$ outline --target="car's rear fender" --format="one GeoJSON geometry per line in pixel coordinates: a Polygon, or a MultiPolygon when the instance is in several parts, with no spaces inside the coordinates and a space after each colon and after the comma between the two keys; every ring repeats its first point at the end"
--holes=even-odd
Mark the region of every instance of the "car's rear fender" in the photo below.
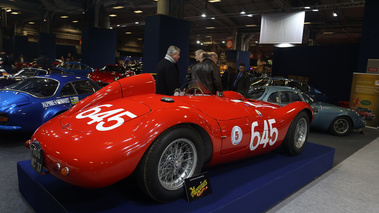
{"type": "Polygon", "coordinates": [[[73,113],[86,108],[102,104],[109,101],[117,99],[131,96],[135,96],[145,94],[155,94],[155,81],[152,75],[148,74],[141,74],[134,76],[130,77],[121,79],[113,82],[107,86],[102,88],[98,91],[90,96],[89,96],[78,103],[73,107],[69,111],[69,113],[73,113]]]}
{"type": "Polygon", "coordinates": [[[176,126],[181,125],[184,127],[187,125],[193,127],[199,134],[202,138],[204,144],[205,154],[204,159],[204,163],[209,162],[214,152],[220,151],[221,147],[221,131],[219,125],[217,121],[199,112],[194,112],[188,109],[178,109],[166,108],[147,114],[143,120],[142,124],[144,129],[151,130],[148,132],[138,131],[140,132],[136,133],[135,138],[142,138],[138,141],[143,141],[145,144],[141,146],[145,152],[158,136],[176,126]],[[170,118],[176,118],[174,119],[167,119],[168,114],[170,118]],[[148,145],[147,147],[144,145],[148,145]]]}

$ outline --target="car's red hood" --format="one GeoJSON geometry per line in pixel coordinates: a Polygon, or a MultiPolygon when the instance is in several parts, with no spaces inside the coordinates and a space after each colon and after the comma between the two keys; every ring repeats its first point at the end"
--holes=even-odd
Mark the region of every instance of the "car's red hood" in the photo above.
{"type": "Polygon", "coordinates": [[[66,113],[60,121],[62,128],[69,130],[84,132],[101,131],[108,131],[116,128],[126,122],[132,119],[143,115],[151,111],[150,107],[140,102],[129,99],[122,99],[122,98],[113,101],[95,106],[88,107],[72,113],[66,113]]]}

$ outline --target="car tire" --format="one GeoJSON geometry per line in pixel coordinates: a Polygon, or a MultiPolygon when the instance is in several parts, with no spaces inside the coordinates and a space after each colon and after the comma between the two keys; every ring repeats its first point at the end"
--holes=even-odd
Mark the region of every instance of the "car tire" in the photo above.
{"type": "Polygon", "coordinates": [[[346,135],[350,132],[352,125],[352,123],[349,117],[345,116],[342,116],[335,118],[332,122],[329,128],[330,133],[334,135],[340,136],[344,136],[346,135]]]}
{"type": "Polygon", "coordinates": [[[305,111],[301,111],[292,121],[282,145],[285,153],[292,156],[300,154],[303,150],[305,146],[308,137],[310,125],[309,118],[306,112],[305,111]]]}
{"type": "Polygon", "coordinates": [[[166,203],[178,199],[184,195],[184,180],[200,173],[203,165],[204,153],[204,147],[200,135],[191,127],[178,126],[167,130],[156,139],[149,148],[141,160],[137,169],[137,179],[143,191],[154,200],[161,203],[166,203]]]}

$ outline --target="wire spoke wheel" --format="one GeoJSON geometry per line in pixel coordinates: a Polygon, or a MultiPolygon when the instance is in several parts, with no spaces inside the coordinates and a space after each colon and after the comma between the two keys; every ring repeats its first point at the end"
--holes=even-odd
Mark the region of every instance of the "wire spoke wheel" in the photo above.
{"type": "Polygon", "coordinates": [[[175,190],[182,187],[185,179],[192,176],[195,170],[197,162],[197,155],[196,148],[193,143],[189,139],[181,138],[174,141],[170,144],[167,147],[163,152],[158,164],[158,176],[159,180],[163,187],[169,190],[175,190]]]}
{"type": "Polygon", "coordinates": [[[307,138],[308,128],[308,123],[306,119],[304,118],[302,118],[297,122],[295,130],[295,135],[294,139],[295,147],[299,149],[303,146],[307,138]]]}

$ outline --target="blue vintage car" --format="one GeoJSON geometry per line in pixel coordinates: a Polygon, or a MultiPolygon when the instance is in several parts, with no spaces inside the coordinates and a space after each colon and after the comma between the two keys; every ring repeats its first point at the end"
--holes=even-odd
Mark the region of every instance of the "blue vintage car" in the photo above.
{"type": "Polygon", "coordinates": [[[252,89],[263,86],[284,86],[296,88],[307,94],[309,96],[314,100],[328,103],[336,105],[338,105],[338,99],[327,95],[323,93],[317,89],[304,82],[293,79],[286,78],[272,77],[261,77],[255,79],[251,81],[250,88],[251,89],[252,89]]]}
{"type": "Polygon", "coordinates": [[[356,112],[350,109],[322,102],[316,102],[306,94],[297,89],[288,87],[280,86],[264,86],[249,90],[248,98],[264,101],[281,105],[286,105],[293,102],[298,101],[302,101],[307,102],[311,106],[314,111],[315,116],[310,128],[315,128],[323,130],[328,131],[332,134],[340,136],[346,135],[352,130],[356,131],[360,131],[364,127],[366,123],[364,119],[356,112]]]}
{"type": "Polygon", "coordinates": [[[86,77],[88,73],[93,73],[95,70],[91,67],[83,63],[79,62],[77,62],[69,61],[55,67],[52,69],[61,70],[65,72],[65,73],[70,74],[86,77]]]}
{"type": "Polygon", "coordinates": [[[5,88],[0,90],[0,131],[14,131],[16,130],[30,132],[35,130],[41,125],[53,117],[67,110],[79,101],[100,89],[100,87],[94,82],[88,78],[71,75],[57,75],[47,75],[32,77],[11,85],[5,88]]]}

